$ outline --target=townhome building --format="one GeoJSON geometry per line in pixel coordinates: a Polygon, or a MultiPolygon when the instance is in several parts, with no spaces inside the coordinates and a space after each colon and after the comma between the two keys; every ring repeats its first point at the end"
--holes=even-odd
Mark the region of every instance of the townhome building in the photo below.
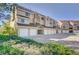
{"type": "Polygon", "coordinates": [[[41,35],[45,35],[56,34],[58,32],[57,29],[57,21],[47,16],[41,14],[37,12],[31,10],[18,5],[14,5],[12,10],[13,10],[11,14],[10,26],[13,27],[16,32],[18,36],[23,37],[32,36],[41,35]]]}
{"type": "Polygon", "coordinates": [[[79,21],[77,20],[59,20],[58,23],[59,26],[61,30],[60,29],[61,33],[75,33],[79,32],[79,21]]]}

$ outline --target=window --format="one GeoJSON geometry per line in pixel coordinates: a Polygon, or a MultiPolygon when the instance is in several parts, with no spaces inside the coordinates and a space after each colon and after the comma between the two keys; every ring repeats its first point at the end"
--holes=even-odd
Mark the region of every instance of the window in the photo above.
{"type": "Polygon", "coordinates": [[[53,22],[51,18],[50,21],[51,26],[53,22]]]}
{"type": "Polygon", "coordinates": [[[66,28],[64,25],[63,28],[66,28]]]}
{"type": "Polygon", "coordinates": [[[46,18],[42,17],[40,18],[43,20],[46,18]]]}
{"type": "Polygon", "coordinates": [[[49,23],[52,25],[52,22],[49,23]]]}
{"type": "Polygon", "coordinates": [[[26,16],[30,16],[30,13],[26,12],[26,16]]]}
{"type": "Polygon", "coordinates": [[[38,30],[37,33],[39,34],[43,34],[43,30],[38,30]]]}
{"type": "Polygon", "coordinates": [[[79,26],[77,26],[77,29],[79,29],[79,26]]]}
{"type": "Polygon", "coordinates": [[[69,29],[73,29],[71,26],[69,29]]]}
{"type": "Polygon", "coordinates": [[[27,18],[20,18],[19,21],[19,23],[25,24],[29,24],[29,19],[27,18]]]}
{"type": "Polygon", "coordinates": [[[43,16],[41,19],[44,20],[43,16]]]}
{"type": "Polygon", "coordinates": [[[21,19],[21,22],[24,23],[25,21],[25,19],[21,19]]]}
{"type": "Polygon", "coordinates": [[[56,28],[55,24],[53,27],[54,28],[56,28]]]}

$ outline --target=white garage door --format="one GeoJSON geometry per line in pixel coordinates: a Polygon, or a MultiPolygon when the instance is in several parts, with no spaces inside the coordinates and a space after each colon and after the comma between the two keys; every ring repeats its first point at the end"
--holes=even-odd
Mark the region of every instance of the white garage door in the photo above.
{"type": "Polygon", "coordinates": [[[46,29],[48,30],[44,30],[44,34],[46,35],[47,34],[52,34],[52,30],[50,29],[46,29]]]}
{"type": "Polygon", "coordinates": [[[54,34],[54,30],[52,30],[51,33],[54,34]]]}
{"type": "Polygon", "coordinates": [[[30,36],[38,35],[37,34],[37,29],[30,29],[30,36]]]}
{"type": "Polygon", "coordinates": [[[69,33],[69,31],[67,30],[63,30],[63,33],[69,33]]]}
{"type": "Polygon", "coordinates": [[[51,34],[51,30],[49,30],[49,34],[51,34]]]}
{"type": "Polygon", "coordinates": [[[52,34],[56,34],[56,30],[54,29],[52,29],[52,34]]]}
{"type": "Polygon", "coordinates": [[[50,31],[50,34],[52,34],[52,28],[50,31]]]}
{"type": "Polygon", "coordinates": [[[28,35],[28,29],[19,29],[18,31],[19,33],[17,34],[21,37],[27,37],[28,35]]]}
{"type": "Polygon", "coordinates": [[[45,36],[46,35],[48,34],[48,30],[45,29],[44,32],[45,36]]]}
{"type": "Polygon", "coordinates": [[[74,33],[77,33],[78,31],[79,30],[74,30],[74,33]]]}
{"type": "Polygon", "coordinates": [[[58,33],[61,33],[61,30],[58,30],[58,33]]]}
{"type": "Polygon", "coordinates": [[[49,33],[47,34],[50,34],[49,28],[47,32],[49,33]]]}

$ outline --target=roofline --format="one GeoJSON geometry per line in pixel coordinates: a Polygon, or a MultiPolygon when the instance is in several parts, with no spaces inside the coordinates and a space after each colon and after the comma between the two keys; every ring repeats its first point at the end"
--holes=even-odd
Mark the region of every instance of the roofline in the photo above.
{"type": "Polygon", "coordinates": [[[79,20],[57,20],[60,21],[79,21],[79,20]]]}
{"type": "MultiPolygon", "coordinates": [[[[21,8],[30,12],[36,13],[41,15],[44,16],[46,15],[44,15],[42,14],[32,10],[24,7],[20,5],[16,4],[17,7],[21,8]]],[[[48,16],[46,16],[46,17],[47,17],[48,16]]]]}
{"type": "Polygon", "coordinates": [[[32,10],[24,7],[20,5],[16,4],[16,8],[17,7],[21,8],[30,12],[36,13],[40,15],[45,17],[49,17],[49,18],[54,20],[56,19],[52,18],[49,16],[44,15],[38,12],[32,10]]]}

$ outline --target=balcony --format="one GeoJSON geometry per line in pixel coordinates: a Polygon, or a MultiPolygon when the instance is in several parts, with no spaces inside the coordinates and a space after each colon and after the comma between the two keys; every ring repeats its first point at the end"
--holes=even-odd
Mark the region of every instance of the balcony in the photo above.
{"type": "Polygon", "coordinates": [[[30,22],[28,18],[23,18],[25,19],[21,18],[19,19],[18,19],[17,23],[20,24],[27,24],[25,25],[30,24],[30,22]]]}

